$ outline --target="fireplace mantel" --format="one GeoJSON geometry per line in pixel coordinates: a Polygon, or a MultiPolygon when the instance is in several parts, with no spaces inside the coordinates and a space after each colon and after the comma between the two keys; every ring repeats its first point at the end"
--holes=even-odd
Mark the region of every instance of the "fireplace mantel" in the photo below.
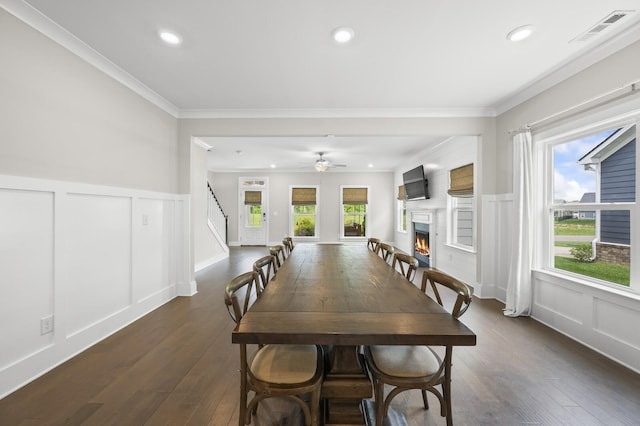
{"type": "Polygon", "coordinates": [[[411,222],[416,223],[422,223],[429,224],[433,223],[434,211],[432,210],[420,210],[416,211],[412,211],[411,214],[411,222]]]}

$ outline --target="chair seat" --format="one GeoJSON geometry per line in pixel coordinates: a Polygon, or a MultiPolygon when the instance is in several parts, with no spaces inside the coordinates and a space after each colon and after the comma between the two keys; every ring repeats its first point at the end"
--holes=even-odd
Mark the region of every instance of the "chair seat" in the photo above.
{"type": "Polygon", "coordinates": [[[254,376],[259,380],[271,383],[282,384],[290,384],[301,383],[311,379],[316,374],[318,350],[315,345],[267,345],[258,351],[251,364],[251,370],[254,376]]]}
{"type": "Polygon", "coordinates": [[[440,366],[440,361],[428,346],[410,346],[380,345],[370,347],[372,357],[376,367],[383,373],[390,376],[411,378],[412,377],[422,377],[429,376],[437,372],[440,366]]]}

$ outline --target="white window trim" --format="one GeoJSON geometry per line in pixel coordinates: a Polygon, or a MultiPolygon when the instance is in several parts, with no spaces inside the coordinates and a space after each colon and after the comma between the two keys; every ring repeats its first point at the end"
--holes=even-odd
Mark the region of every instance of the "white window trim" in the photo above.
{"type": "Polygon", "coordinates": [[[477,253],[477,230],[478,226],[477,217],[478,213],[477,202],[477,198],[473,196],[473,206],[471,209],[473,218],[472,239],[472,246],[460,244],[455,242],[455,237],[454,233],[455,229],[454,210],[453,205],[454,197],[447,195],[447,239],[446,246],[470,253],[477,253]]]}
{"type": "Polygon", "coordinates": [[[297,240],[312,241],[320,240],[320,185],[289,185],[288,211],[289,213],[288,218],[288,222],[289,236],[291,236],[297,240]],[[293,219],[294,215],[292,201],[292,192],[293,188],[316,188],[316,202],[315,225],[315,236],[294,236],[294,230],[293,219]]]}
{"type": "Polygon", "coordinates": [[[369,229],[371,221],[370,220],[370,208],[372,196],[370,186],[366,185],[340,185],[340,190],[339,219],[339,232],[338,236],[340,241],[366,241],[370,234],[369,229]],[[343,190],[343,189],[347,188],[367,188],[367,201],[368,201],[365,215],[367,224],[365,228],[365,235],[360,237],[348,237],[344,235],[344,231],[343,190]]]}
{"type": "MultiPolygon", "coordinates": [[[[552,210],[561,206],[553,203],[552,156],[552,149],[555,145],[615,127],[635,123],[637,135],[640,122],[640,100],[636,99],[614,106],[607,110],[596,112],[542,131],[533,133],[534,159],[534,176],[542,177],[544,183],[541,190],[534,192],[535,214],[541,224],[535,232],[541,242],[534,252],[533,271],[560,276],[569,281],[579,284],[593,286],[617,293],[640,293],[640,265],[632,260],[638,256],[633,254],[640,248],[640,226],[632,226],[640,221],[632,222],[630,239],[631,243],[631,254],[630,283],[628,287],[605,281],[564,271],[553,267],[554,262],[552,246],[554,242],[553,229],[552,210]]],[[[640,191],[640,153],[636,139],[636,203],[604,203],[582,204],[585,208],[591,206],[601,210],[629,210],[632,219],[640,216],[640,201],[637,196],[640,191]]]]}
{"type": "Polygon", "coordinates": [[[396,223],[396,231],[400,233],[407,234],[408,232],[409,224],[410,220],[408,216],[407,207],[407,200],[396,200],[396,216],[397,214],[396,223]],[[407,229],[402,230],[402,212],[404,209],[406,219],[405,224],[407,229]],[[405,204],[399,204],[403,202],[405,204]]]}

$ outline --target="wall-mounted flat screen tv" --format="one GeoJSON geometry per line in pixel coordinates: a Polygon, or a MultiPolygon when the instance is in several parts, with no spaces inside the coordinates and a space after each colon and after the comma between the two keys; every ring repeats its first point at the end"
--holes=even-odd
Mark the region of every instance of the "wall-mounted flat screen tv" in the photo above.
{"type": "Polygon", "coordinates": [[[406,195],[408,200],[425,199],[429,199],[428,185],[428,181],[424,173],[424,167],[421,165],[413,169],[403,173],[403,181],[406,195]]]}

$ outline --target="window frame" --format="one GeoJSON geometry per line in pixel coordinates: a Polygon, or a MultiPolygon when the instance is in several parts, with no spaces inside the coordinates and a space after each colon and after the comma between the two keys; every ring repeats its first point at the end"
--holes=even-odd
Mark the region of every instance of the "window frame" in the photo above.
{"type": "Polygon", "coordinates": [[[320,209],[320,189],[319,185],[289,185],[289,218],[288,223],[289,235],[298,240],[318,240],[320,231],[320,217],[319,213],[320,209]],[[316,196],[315,213],[313,214],[315,222],[314,223],[314,236],[301,236],[295,235],[294,230],[295,228],[294,219],[297,213],[294,212],[295,206],[293,203],[293,188],[314,188],[316,196]]]}
{"type": "Polygon", "coordinates": [[[476,253],[477,241],[477,206],[475,194],[473,197],[457,197],[448,195],[447,206],[447,245],[455,248],[473,253],[476,253]],[[458,235],[458,215],[460,211],[467,211],[471,213],[471,219],[472,223],[471,228],[471,238],[472,242],[471,245],[463,244],[457,241],[458,235]],[[471,200],[471,206],[466,207],[461,207],[457,206],[459,199],[471,200]]]}
{"type": "Polygon", "coordinates": [[[339,222],[340,227],[339,230],[339,239],[342,240],[354,241],[367,240],[369,233],[369,228],[368,224],[370,223],[369,216],[369,206],[371,203],[371,191],[369,185],[340,185],[340,202],[339,213],[340,217],[339,222]],[[344,207],[345,205],[343,201],[344,194],[344,190],[349,188],[365,188],[367,191],[367,204],[365,204],[364,221],[367,224],[364,228],[364,235],[358,236],[345,236],[345,224],[344,220],[345,216],[344,207]]]}
{"type": "Polygon", "coordinates": [[[539,218],[540,225],[536,233],[541,244],[535,251],[533,268],[560,276],[572,282],[616,291],[640,293],[640,265],[634,265],[633,259],[640,243],[640,221],[639,217],[640,213],[638,196],[640,191],[640,152],[637,145],[638,127],[640,123],[640,105],[627,111],[619,111],[614,108],[604,117],[585,117],[533,134],[534,181],[543,181],[543,185],[534,192],[535,217],[539,218]],[[630,282],[628,286],[556,268],[555,263],[554,211],[566,209],[566,204],[555,203],[553,174],[555,169],[553,151],[556,146],[610,129],[632,124],[636,125],[636,193],[635,202],[612,202],[572,203],[570,207],[582,211],[587,210],[596,212],[596,218],[601,211],[629,211],[630,217],[630,282]]]}
{"type": "Polygon", "coordinates": [[[408,233],[407,218],[407,199],[397,200],[396,208],[397,218],[397,226],[396,228],[397,232],[408,233]]]}

